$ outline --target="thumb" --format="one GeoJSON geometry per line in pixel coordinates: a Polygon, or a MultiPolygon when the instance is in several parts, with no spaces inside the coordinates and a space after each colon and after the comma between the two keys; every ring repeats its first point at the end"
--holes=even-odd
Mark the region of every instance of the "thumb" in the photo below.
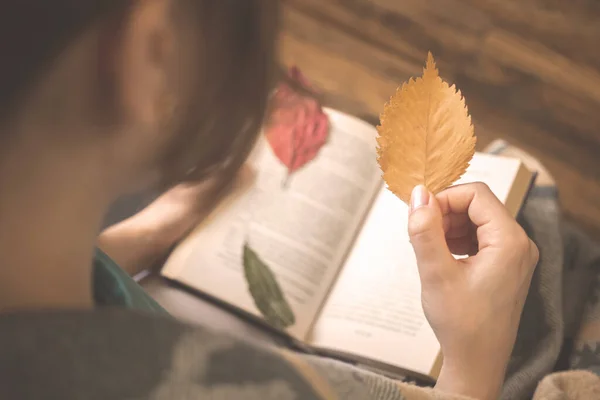
{"type": "Polygon", "coordinates": [[[432,279],[436,280],[442,278],[449,272],[454,265],[455,261],[448,248],[443,227],[443,219],[440,207],[435,197],[424,186],[420,185],[413,189],[411,197],[411,206],[408,225],[408,231],[411,243],[415,252],[420,275],[422,280],[428,281],[432,279]]]}

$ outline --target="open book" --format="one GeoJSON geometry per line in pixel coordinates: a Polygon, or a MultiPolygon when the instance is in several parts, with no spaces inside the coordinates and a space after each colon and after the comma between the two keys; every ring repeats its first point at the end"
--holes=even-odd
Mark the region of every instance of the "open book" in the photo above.
{"type": "MultiPolygon", "coordinates": [[[[376,363],[420,376],[436,379],[441,363],[440,346],[423,313],[420,298],[420,283],[414,254],[407,235],[408,207],[385,188],[376,159],[376,128],[356,118],[326,108],[331,124],[330,138],[315,159],[293,174],[282,191],[282,182],[286,181],[287,169],[278,160],[264,138],[259,141],[249,161],[257,176],[251,185],[239,185],[196,230],[174,250],[161,272],[163,276],[239,309],[252,316],[261,317],[248,288],[242,264],[242,249],[246,241],[272,269],[295,315],[295,323],[285,331],[294,338],[324,353],[376,363]]],[[[519,160],[477,153],[468,171],[458,183],[484,181],[515,216],[522,206],[534,176],[519,160]]]]}

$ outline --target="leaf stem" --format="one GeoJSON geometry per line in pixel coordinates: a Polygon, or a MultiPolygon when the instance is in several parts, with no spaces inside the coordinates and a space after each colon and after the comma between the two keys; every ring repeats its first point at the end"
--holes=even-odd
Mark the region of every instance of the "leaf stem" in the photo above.
{"type": "Polygon", "coordinates": [[[281,183],[281,188],[282,190],[286,190],[289,188],[291,179],[291,174],[289,170],[288,170],[281,183]]]}

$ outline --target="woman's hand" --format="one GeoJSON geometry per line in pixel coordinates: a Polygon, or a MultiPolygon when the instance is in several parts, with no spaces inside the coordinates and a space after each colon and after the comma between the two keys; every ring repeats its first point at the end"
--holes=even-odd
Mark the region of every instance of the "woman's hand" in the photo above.
{"type": "MultiPolygon", "coordinates": [[[[174,187],[163,194],[140,212],[127,219],[104,230],[98,238],[98,245],[106,253],[122,268],[132,276],[153,266],[167,255],[170,249],[198,225],[212,210],[207,203],[207,193],[212,187],[212,181],[182,184],[174,187]]],[[[255,172],[248,166],[243,166],[230,190],[234,191],[243,190],[253,182],[255,172]]]]}
{"type": "Polygon", "coordinates": [[[537,247],[486,185],[478,183],[454,186],[433,197],[422,187],[416,187],[412,194],[409,233],[416,255],[422,286],[422,301],[425,314],[441,345],[444,361],[436,389],[481,399],[496,399],[500,392],[509,358],[513,348],[522,311],[538,256],[537,247]],[[458,260],[452,255],[468,255],[458,260]]]}

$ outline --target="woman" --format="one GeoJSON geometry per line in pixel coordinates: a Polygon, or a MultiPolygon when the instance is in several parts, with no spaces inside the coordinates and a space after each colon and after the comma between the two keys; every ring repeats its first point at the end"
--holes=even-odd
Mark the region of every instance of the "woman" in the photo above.
{"type": "Polygon", "coordinates": [[[435,390],[400,384],[335,363],[263,349],[172,320],[103,253],[96,250],[98,230],[111,203],[125,192],[149,187],[164,188],[179,184],[142,214],[101,234],[99,245],[132,272],[167,249],[201,218],[200,203],[207,207],[230,185],[252,146],[266,112],[269,89],[274,82],[275,39],[277,27],[276,0],[150,0],[142,1],[90,0],[10,1],[1,5],[0,20],[0,153],[0,397],[9,399],[228,398],[260,399],[314,398],[381,399],[468,398],[494,399],[499,395],[538,254],[532,241],[484,185],[459,186],[434,196],[418,186],[413,194],[409,229],[422,277],[424,309],[446,356],[435,390]],[[466,261],[455,261],[450,252],[473,255],[466,261]]]}

